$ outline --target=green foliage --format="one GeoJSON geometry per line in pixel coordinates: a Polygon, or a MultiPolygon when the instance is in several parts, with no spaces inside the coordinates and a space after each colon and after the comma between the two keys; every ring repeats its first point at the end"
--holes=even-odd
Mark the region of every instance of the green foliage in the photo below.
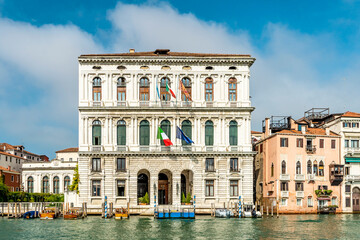
{"type": "Polygon", "coordinates": [[[191,203],[192,198],[190,192],[187,194],[186,203],[191,203]]]}
{"type": "Polygon", "coordinates": [[[338,208],[338,206],[336,205],[330,205],[327,207],[332,208],[338,208]]]}
{"type": "Polygon", "coordinates": [[[148,193],[146,191],[146,194],[142,197],[139,198],[139,202],[142,203],[149,204],[150,202],[148,193]]]}
{"type": "Polygon", "coordinates": [[[181,202],[184,203],[186,202],[185,194],[183,192],[182,195],[181,202]]]}
{"type": "Polygon", "coordinates": [[[0,198],[0,202],[28,202],[30,198],[30,202],[63,202],[64,200],[64,195],[62,194],[39,193],[34,193],[18,192],[7,192],[7,193],[4,197],[0,198]]]}
{"type": "Polygon", "coordinates": [[[9,192],[9,188],[4,184],[3,179],[4,178],[0,177],[0,202],[3,202],[7,200],[7,196],[9,192]]]}
{"type": "Polygon", "coordinates": [[[79,190],[78,186],[80,181],[79,177],[78,166],[78,164],[74,170],[74,175],[72,183],[69,187],[69,190],[72,191],[76,191],[77,193],[78,194],[79,194],[79,190]]]}
{"type": "Polygon", "coordinates": [[[331,190],[315,190],[315,193],[317,196],[326,195],[328,196],[332,194],[333,191],[331,190]]]}

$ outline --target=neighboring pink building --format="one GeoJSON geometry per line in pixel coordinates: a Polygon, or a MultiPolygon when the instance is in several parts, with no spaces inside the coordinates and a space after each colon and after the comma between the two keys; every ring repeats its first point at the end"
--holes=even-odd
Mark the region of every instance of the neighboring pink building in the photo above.
{"type": "Polygon", "coordinates": [[[337,213],[341,211],[341,192],[340,185],[343,179],[343,165],[340,165],[340,136],[337,134],[326,129],[316,128],[313,121],[305,118],[295,121],[290,117],[284,117],[279,120],[266,118],[263,130],[264,134],[263,139],[255,143],[255,148],[257,152],[254,165],[256,188],[256,203],[265,207],[270,206],[274,206],[274,212],[278,209],[279,213],[316,213],[319,211],[328,211],[327,206],[334,205],[340,206],[336,209],[337,213]]]}

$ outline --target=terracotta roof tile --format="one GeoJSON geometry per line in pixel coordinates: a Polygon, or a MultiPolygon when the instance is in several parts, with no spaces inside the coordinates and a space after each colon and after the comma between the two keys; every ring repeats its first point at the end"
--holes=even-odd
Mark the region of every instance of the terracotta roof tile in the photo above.
{"type": "Polygon", "coordinates": [[[14,157],[19,159],[28,160],[22,157],[17,156],[6,152],[0,151],[0,154],[5,155],[12,157],[14,157]]]}
{"type": "Polygon", "coordinates": [[[348,111],[346,112],[340,116],[344,117],[359,117],[360,119],[360,113],[357,113],[348,111]]]}
{"type": "MultiPolygon", "coordinates": [[[[307,128],[305,135],[322,135],[326,136],[326,130],[321,128],[307,128]]],[[[301,131],[293,130],[294,129],[286,130],[287,129],[280,131],[277,133],[292,134],[302,134],[302,132],[301,131]]],[[[331,131],[330,132],[330,136],[339,136],[339,135],[331,131]]]]}
{"type": "Polygon", "coordinates": [[[78,148],[66,148],[68,149],[65,149],[61,150],[55,152],[57,153],[61,153],[74,152],[78,152],[78,148]]]}
{"type": "Polygon", "coordinates": [[[255,131],[251,131],[251,134],[262,134],[262,132],[255,131]]]}
{"type": "Polygon", "coordinates": [[[11,172],[15,173],[20,174],[20,172],[12,170],[10,170],[6,168],[0,166],[0,170],[5,171],[11,172]]]}

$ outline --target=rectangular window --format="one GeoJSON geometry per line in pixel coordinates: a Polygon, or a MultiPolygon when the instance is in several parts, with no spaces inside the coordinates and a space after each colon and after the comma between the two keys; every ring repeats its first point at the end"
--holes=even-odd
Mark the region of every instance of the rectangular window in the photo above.
{"type": "Polygon", "coordinates": [[[288,191],[288,183],[286,182],[281,182],[281,183],[280,187],[281,191],[288,191]]]}
{"type": "Polygon", "coordinates": [[[345,167],[345,175],[350,175],[350,167],[345,167]]]}
{"type": "Polygon", "coordinates": [[[260,144],[260,153],[264,152],[263,151],[263,144],[260,144]]]}
{"type": "Polygon", "coordinates": [[[337,198],[335,197],[334,196],[331,200],[331,205],[337,205],[337,198]]]}
{"type": "Polygon", "coordinates": [[[351,200],[348,196],[346,199],[346,207],[351,207],[351,200]]]}
{"type": "Polygon", "coordinates": [[[11,175],[11,182],[14,182],[14,177],[15,176],[11,175]]]}
{"type": "Polygon", "coordinates": [[[345,185],[345,191],[346,193],[350,193],[351,191],[351,185],[345,185]]]}
{"type": "Polygon", "coordinates": [[[72,158],[69,158],[70,163],[72,160],[72,158]]]}
{"type": "Polygon", "coordinates": [[[303,183],[295,183],[295,191],[303,191],[303,183]]]}
{"type": "Polygon", "coordinates": [[[20,188],[16,187],[16,191],[19,191],[19,189],[20,188]]]}
{"type": "Polygon", "coordinates": [[[5,160],[8,161],[8,157],[6,155],[5,160]]]}
{"type": "Polygon", "coordinates": [[[100,195],[101,185],[101,180],[92,180],[92,196],[102,196],[100,195]]]}
{"type": "Polygon", "coordinates": [[[100,172],[101,170],[101,159],[99,158],[93,158],[92,161],[92,171],[95,172],[100,172]]]}
{"type": "Polygon", "coordinates": [[[302,199],[300,199],[298,198],[296,202],[297,204],[297,206],[302,206],[302,199]]]}
{"type": "Polygon", "coordinates": [[[303,139],[301,138],[297,138],[296,141],[296,146],[299,148],[303,148],[303,139]]]}
{"type": "Polygon", "coordinates": [[[93,87],[93,100],[96,101],[101,101],[101,87],[93,87]]]}
{"type": "Polygon", "coordinates": [[[319,146],[320,148],[324,148],[324,139],[320,139],[319,142],[319,146]]]}
{"type": "Polygon", "coordinates": [[[345,140],[345,147],[348,148],[349,146],[349,140],[345,140]]]}
{"type": "Polygon", "coordinates": [[[352,123],[352,128],[359,128],[359,123],[352,123]]]}
{"type": "Polygon", "coordinates": [[[331,148],[334,149],[336,148],[336,140],[331,140],[331,148]]]}
{"type": "Polygon", "coordinates": [[[213,172],[215,171],[214,164],[214,159],[212,158],[206,158],[205,166],[206,165],[205,171],[208,172],[213,172]]]}
{"type": "Polygon", "coordinates": [[[307,206],[309,207],[313,207],[313,198],[312,197],[308,197],[307,202],[307,206]]]}
{"type": "Polygon", "coordinates": [[[235,81],[230,81],[229,84],[229,101],[237,101],[236,92],[237,88],[236,90],[237,87],[236,80],[235,78],[235,81]]]}
{"type": "Polygon", "coordinates": [[[126,159],[124,158],[117,158],[117,171],[125,172],[126,170],[126,159]]]}
{"type": "Polygon", "coordinates": [[[206,180],[206,195],[207,197],[211,197],[214,196],[214,180],[206,180]]]}
{"type": "Polygon", "coordinates": [[[288,147],[288,138],[280,138],[280,147],[288,147]]]}
{"type": "Polygon", "coordinates": [[[328,190],[328,189],[327,185],[318,185],[318,190],[328,190]]]}
{"type": "Polygon", "coordinates": [[[238,158],[231,158],[230,161],[230,171],[233,172],[238,172],[238,158]]]}
{"type": "Polygon", "coordinates": [[[124,197],[125,195],[125,180],[117,180],[117,196],[120,197],[124,197]]]}
{"type": "Polygon", "coordinates": [[[213,101],[213,82],[211,81],[207,81],[205,84],[205,100],[207,101],[211,101],[209,102],[213,101]]]}
{"type": "Polygon", "coordinates": [[[18,184],[19,180],[19,176],[16,176],[16,181],[18,184]]]}
{"type": "Polygon", "coordinates": [[[359,148],[359,140],[351,140],[351,147],[354,148],[359,148]]]}
{"type": "Polygon", "coordinates": [[[230,196],[234,197],[235,195],[237,198],[238,194],[238,180],[230,180],[230,196]]]}
{"type": "Polygon", "coordinates": [[[282,198],[281,201],[281,206],[287,206],[287,199],[286,198],[282,198]]]}

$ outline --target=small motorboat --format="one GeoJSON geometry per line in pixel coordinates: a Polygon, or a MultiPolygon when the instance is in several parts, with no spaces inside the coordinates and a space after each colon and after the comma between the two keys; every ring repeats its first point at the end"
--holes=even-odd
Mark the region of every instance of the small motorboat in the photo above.
{"type": "Polygon", "coordinates": [[[56,217],[56,215],[55,208],[46,208],[45,211],[40,214],[40,219],[55,219],[56,217]]]}
{"type": "Polygon", "coordinates": [[[255,208],[251,205],[244,205],[244,210],[242,214],[242,217],[247,218],[261,218],[262,216],[260,212],[255,210],[255,208]]]}
{"type": "Polygon", "coordinates": [[[128,210],[127,209],[122,207],[123,208],[116,208],[115,211],[115,219],[118,219],[129,218],[128,210]]]}
{"type": "Polygon", "coordinates": [[[25,213],[24,212],[23,218],[26,219],[31,219],[35,218],[39,216],[39,212],[37,211],[29,211],[25,213]]]}
{"type": "Polygon", "coordinates": [[[222,218],[229,218],[234,216],[233,212],[227,209],[216,209],[215,212],[215,217],[222,218]]]}
{"type": "Polygon", "coordinates": [[[64,213],[63,217],[64,215],[64,219],[75,219],[79,218],[80,215],[78,211],[74,209],[71,209],[65,213],[64,213]]]}

